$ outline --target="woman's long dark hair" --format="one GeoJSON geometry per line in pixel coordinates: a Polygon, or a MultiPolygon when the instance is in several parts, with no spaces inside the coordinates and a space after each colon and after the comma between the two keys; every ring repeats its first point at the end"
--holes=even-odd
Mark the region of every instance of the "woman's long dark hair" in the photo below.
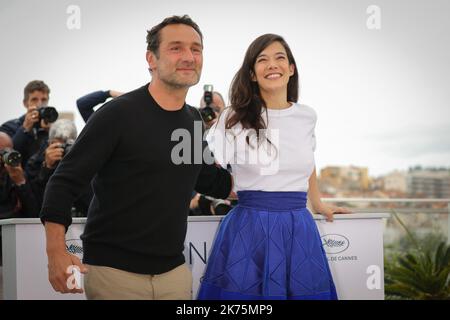
{"type": "MultiPolygon", "coordinates": [[[[274,42],[278,42],[282,44],[286,51],[289,63],[294,65],[294,73],[289,80],[287,90],[287,97],[288,101],[297,102],[299,87],[298,73],[295,60],[291,51],[287,43],[281,36],[274,34],[264,34],[253,41],[247,50],[243,63],[241,67],[233,78],[230,90],[230,107],[232,111],[225,123],[225,128],[230,129],[239,122],[244,129],[254,129],[259,140],[259,130],[267,128],[262,116],[262,109],[266,108],[266,104],[260,93],[258,82],[252,81],[252,77],[255,73],[254,66],[258,55],[266,48],[274,42]]],[[[247,143],[249,142],[247,136],[247,143]]]]}

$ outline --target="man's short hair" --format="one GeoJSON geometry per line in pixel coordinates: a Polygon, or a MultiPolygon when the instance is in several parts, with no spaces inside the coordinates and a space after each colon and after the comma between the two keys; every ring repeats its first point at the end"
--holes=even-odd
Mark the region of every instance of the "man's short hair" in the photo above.
{"type": "Polygon", "coordinates": [[[6,148],[12,148],[13,146],[13,142],[11,138],[8,134],[4,132],[0,132],[0,150],[6,148]]]}
{"type": "Polygon", "coordinates": [[[75,125],[73,121],[66,119],[59,119],[51,125],[49,132],[49,141],[53,141],[55,139],[60,139],[64,141],[72,140],[76,140],[77,136],[77,130],[75,125]]]}
{"type": "Polygon", "coordinates": [[[36,80],[29,82],[24,89],[24,98],[23,102],[26,102],[28,99],[30,94],[35,91],[40,91],[45,93],[48,95],[50,94],[50,90],[47,84],[40,80],[36,80]]]}
{"type": "Polygon", "coordinates": [[[203,36],[198,25],[187,15],[179,16],[174,15],[170,17],[166,18],[160,23],[152,28],[151,30],[147,30],[147,38],[146,36],[147,44],[147,49],[155,54],[158,59],[159,57],[159,49],[161,41],[160,32],[163,28],[169,25],[176,24],[183,24],[192,27],[200,36],[202,44],[203,42],[203,36]]]}

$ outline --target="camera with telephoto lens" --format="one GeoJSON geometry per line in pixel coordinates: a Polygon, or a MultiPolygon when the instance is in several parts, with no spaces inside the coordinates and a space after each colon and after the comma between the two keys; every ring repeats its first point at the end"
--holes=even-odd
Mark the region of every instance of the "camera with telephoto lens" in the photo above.
{"type": "Polygon", "coordinates": [[[17,167],[21,164],[22,158],[21,154],[17,151],[9,148],[5,148],[7,149],[0,150],[0,162],[2,166],[6,164],[12,167],[17,167]]]}
{"type": "Polygon", "coordinates": [[[61,148],[64,150],[63,153],[63,157],[69,152],[70,152],[71,149],[74,143],[74,140],[70,139],[69,138],[66,142],[61,144],[60,147],[61,148]]]}
{"type": "Polygon", "coordinates": [[[203,98],[205,102],[206,106],[200,109],[200,111],[202,118],[205,122],[209,122],[215,119],[216,115],[213,108],[211,106],[213,99],[213,85],[205,85],[204,88],[204,94],[203,98]]]}
{"type": "Polygon", "coordinates": [[[59,115],[56,109],[56,108],[49,106],[43,106],[45,107],[38,108],[39,120],[44,120],[44,122],[48,124],[51,123],[55,122],[58,118],[59,115]]]}

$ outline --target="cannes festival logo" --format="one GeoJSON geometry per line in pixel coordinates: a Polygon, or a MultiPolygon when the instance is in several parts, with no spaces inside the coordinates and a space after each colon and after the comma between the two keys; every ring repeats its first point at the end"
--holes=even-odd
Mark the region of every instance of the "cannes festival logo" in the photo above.
{"type": "Polygon", "coordinates": [[[323,247],[326,253],[331,254],[335,254],[340,253],[348,249],[348,248],[350,244],[349,240],[345,236],[337,234],[326,234],[328,235],[323,235],[321,238],[323,247]]]}
{"type": "Polygon", "coordinates": [[[82,243],[80,239],[68,239],[70,240],[66,240],[66,247],[67,251],[75,255],[81,260],[83,257],[83,250],[82,243]]]}

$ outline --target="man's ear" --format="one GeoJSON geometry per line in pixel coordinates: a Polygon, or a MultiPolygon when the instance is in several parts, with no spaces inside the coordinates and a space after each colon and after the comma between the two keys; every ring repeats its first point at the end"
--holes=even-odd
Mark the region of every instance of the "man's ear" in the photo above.
{"type": "Polygon", "coordinates": [[[155,55],[152,51],[148,50],[146,53],[146,59],[148,63],[149,68],[151,71],[155,70],[156,64],[156,59],[157,59],[155,55]]]}

